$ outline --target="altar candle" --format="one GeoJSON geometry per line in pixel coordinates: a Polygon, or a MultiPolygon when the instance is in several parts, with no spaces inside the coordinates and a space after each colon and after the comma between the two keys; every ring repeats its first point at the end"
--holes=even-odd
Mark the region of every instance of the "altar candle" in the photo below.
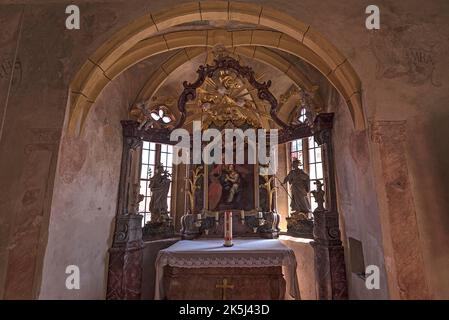
{"type": "Polygon", "coordinates": [[[232,211],[226,211],[224,214],[224,246],[229,247],[233,246],[232,239],[232,211]]]}
{"type": "Polygon", "coordinates": [[[241,210],[240,212],[240,216],[241,224],[245,224],[245,215],[244,210],[241,210]]]}

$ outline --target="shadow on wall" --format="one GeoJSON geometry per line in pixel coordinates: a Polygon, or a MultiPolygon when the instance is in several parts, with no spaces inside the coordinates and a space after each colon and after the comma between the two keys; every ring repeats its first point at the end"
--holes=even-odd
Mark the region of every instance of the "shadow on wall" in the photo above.
{"type": "Polygon", "coordinates": [[[155,264],[158,252],[163,249],[169,247],[180,240],[177,238],[172,238],[168,239],[165,239],[145,242],[143,252],[143,268],[142,281],[141,300],[150,300],[154,299],[155,285],[155,277],[156,271],[155,264]]]}
{"type": "Polygon", "coordinates": [[[314,250],[310,243],[314,240],[309,239],[298,238],[287,236],[280,236],[280,239],[283,244],[290,248],[294,251],[297,262],[297,275],[300,293],[301,295],[301,300],[316,300],[317,298],[316,288],[315,271],[314,254],[314,250]]]}

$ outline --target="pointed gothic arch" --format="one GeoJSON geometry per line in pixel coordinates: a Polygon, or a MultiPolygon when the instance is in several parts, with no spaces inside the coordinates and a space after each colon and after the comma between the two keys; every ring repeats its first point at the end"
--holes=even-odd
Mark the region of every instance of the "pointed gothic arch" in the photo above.
{"type": "MultiPolygon", "coordinates": [[[[255,41],[262,46],[275,47],[294,54],[303,59],[310,62],[311,58],[317,57],[315,67],[324,74],[343,96],[349,108],[356,129],[365,129],[365,120],[361,100],[361,84],[359,78],[348,60],[325,38],[310,26],[282,12],[273,9],[267,6],[229,1],[202,1],[188,3],[177,6],[171,10],[146,14],[122,29],[88,58],[71,83],[70,88],[69,111],[69,124],[68,129],[70,134],[79,134],[82,129],[83,123],[91,107],[102,90],[111,79],[107,72],[116,65],[120,65],[120,59],[130,60],[131,65],[136,62],[129,53],[133,48],[137,51],[145,45],[146,39],[161,33],[174,26],[195,21],[216,20],[234,21],[250,23],[266,28],[270,28],[277,31],[256,30],[245,31],[250,38],[248,45],[253,45],[255,41]],[[271,36],[266,36],[271,32],[271,36]]],[[[173,39],[163,34],[158,36],[161,41],[157,42],[153,40],[149,45],[159,52],[164,52],[174,48],[187,47],[192,38],[173,39]]],[[[206,30],[206,36],[198,37],[208,45],[209,34],[206,30]]],[[[232,42],[239,41],[236,37],[232,37],[232,42]]]]}

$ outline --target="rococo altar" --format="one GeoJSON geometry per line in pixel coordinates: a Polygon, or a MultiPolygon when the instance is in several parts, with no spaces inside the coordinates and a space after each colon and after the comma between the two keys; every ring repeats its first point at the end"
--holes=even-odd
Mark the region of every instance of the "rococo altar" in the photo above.
{"type": "MultiPolygon", "coordinates": [[[[300,299],[296,270],[297,262],[293,251],[278,240],[280,216],[276,207],[277,190],[288,182],[291,187],[292,214],[289,223],[298,225],[305,221],[310,221],[309,230],[315,252],[316,272],[324,275],[319,287],[320,295],[336,298],[345,298],[346,284],[342,247],[338,230],[338,218],[335,205],[331,142],[332,114],[315,114],[314,120],[294,125],[283,122],[277,115],[277,99],[268,91],[272,81],[261,83],[255,79],[253,70],[227,55],[218,55],[213,64],[199,67],[197,80],[191,83],[183,82],[184,89],[178,100],[179,119],[169,127],[151,120],[149,112],[144,106],[135,107],[131,112],[135,120],[123,121],[124,143],[120,191],[126,200],[119,203],[126,214],[118,218],[109,269],[108,298],[138,298],[140,293],[138,287],[142,276],[139,272],[142,256],[143,239],[137,207],[141,199],[136,182],[140,174],[140,153],[142,140],[173,145],[178,144],[169,137],[175,129],[186,128],[193,137],[196,129],[202,132],[213,128],[222,138],[213,150],[199,161],[192,161],[194,143],[188,146],[190,162],[186,163],[185,192],[185,211],[181,218],[180,241],[158,253],[156,261],[155,299],[300,299]],[[269,121],[277,130],[276,145],[296,139],[313,136],[323,148],[327,167],[324,188],[319,184],[312,194],[318,204],[313,221],[305,217],[311,212],[306,198],[309,192],[308,175],[293,162],[292,170],[284,181],[277,179],[276,172],[268,169],[270,163],[250,162],[248,150],[262,148],[269,154],[272,148],[273,131],[254,109],[251,99],[244,91],[249,87],[257,92],[257,98],[269,106],[269,121]],[[255,144],[246,139],[231,144],[231,150],[241,147],[245,155],[243,161],[236,161],[236,153],[232,153],[232,161],[209,161],[217,150],[225,149],[224,133],[227,129],[256,130],[267,129],[262,144],[260,138],[255,144]],[[199,127],[189,121],[188,110],[201,109],[201,121],[199,127]],[[334,268],[329,275],[331,263],[344,268],[334,268]]],[[[156,239],[176,236],[178,230],[173,229],[173,218],[167,209],[166,196],[171,179],[161,164],[153,174],[149,186],[155,196],[150,203],[152,218],[144,227],[144,236],[156,239]]],[[[207,148],[208,142],[202,141],[201,149],[207,148]]]]}

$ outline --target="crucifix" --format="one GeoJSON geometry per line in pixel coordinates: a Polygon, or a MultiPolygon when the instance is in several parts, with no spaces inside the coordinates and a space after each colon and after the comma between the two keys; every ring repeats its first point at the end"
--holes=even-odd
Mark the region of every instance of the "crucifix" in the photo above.
{"type": "Polygon", "coordinates": [[[222,284],[218,284],[214,287],[219,288],[223,289],[222,290],[222,300],[226,300],[226,290],[229,289],[234,289],[234,285],[228,284],[228,279],[224,278],[222,282],[222,284]]]}

